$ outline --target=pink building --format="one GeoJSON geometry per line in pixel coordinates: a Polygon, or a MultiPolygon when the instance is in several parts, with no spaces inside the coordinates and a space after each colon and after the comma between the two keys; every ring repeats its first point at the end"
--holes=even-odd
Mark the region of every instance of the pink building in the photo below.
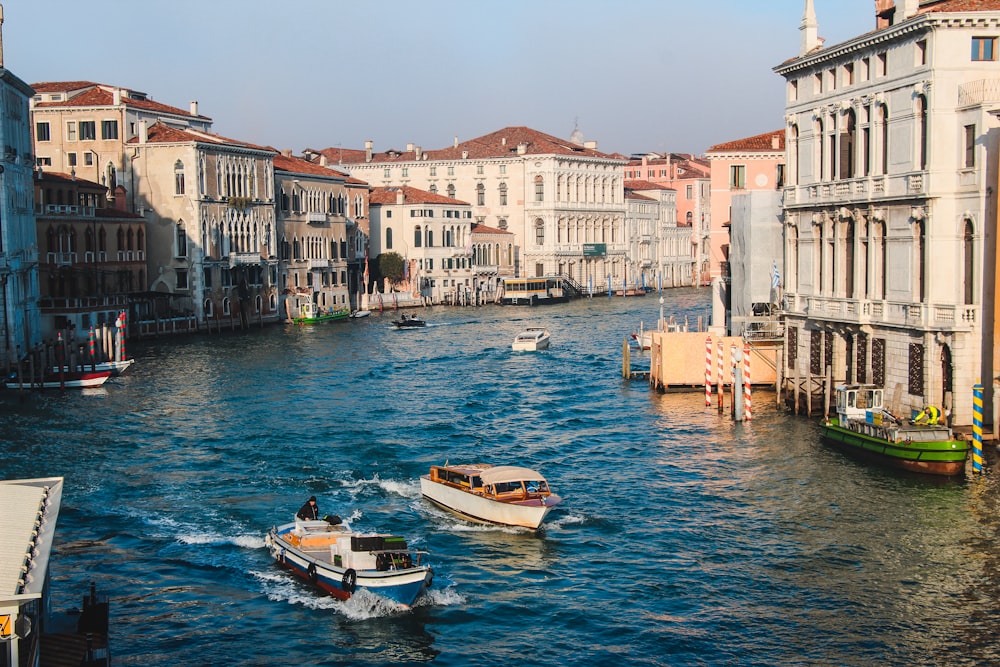
{"type": "Polygon", "coordinates": [[[733,195],[754,190],[775,190],[784,187],[785,151],[785,134],[783,129],[712,146],[705,154],[711,165],[711,223],[709,237],[710,260],[711,264],[710,274],[713,279],[724,274],[723,263],[729,261],[729,231],[733,195]]]}

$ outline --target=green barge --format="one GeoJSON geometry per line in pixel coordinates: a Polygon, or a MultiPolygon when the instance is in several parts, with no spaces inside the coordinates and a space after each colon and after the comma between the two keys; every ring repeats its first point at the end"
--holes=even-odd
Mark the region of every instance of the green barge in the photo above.
{"type": "Polygon", "coordinates": [[[821,422],[822,438],[830,445],[891,466],[912,472],[945,476],[963,476],[970,447],[969,442],[955,437],[951,429],[944,424],[917,424],[897,418],[883,408],[883,389],[870,385],[843,385],[836,388],[837,417],[821,422]]]}

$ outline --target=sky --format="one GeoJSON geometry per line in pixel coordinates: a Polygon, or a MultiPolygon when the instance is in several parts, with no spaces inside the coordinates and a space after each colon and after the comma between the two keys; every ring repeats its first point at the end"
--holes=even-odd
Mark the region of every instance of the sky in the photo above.
{"type": "MultiPolygon", "coordinates": [[[[197,99],[200,113],[213,119],[213,131],[228,138],[300,153],[307,148],[361,148],[372,139],[376,151],[403,150],[409,142],[433,150],[512,126],[526,126],[567,140],[575,128],[607,153],[679,152],[701,154],[713,145],[783,128],[784,81],[772,68],[798,55],[804,0],[333,0],[2,0],[4,66],[26,83],[84,80],[141,90],[158,102],[186,109],[197,99]]],[[[830,46],[874,29],[874,0],[814,0],[820,34],[830,46]]]]}

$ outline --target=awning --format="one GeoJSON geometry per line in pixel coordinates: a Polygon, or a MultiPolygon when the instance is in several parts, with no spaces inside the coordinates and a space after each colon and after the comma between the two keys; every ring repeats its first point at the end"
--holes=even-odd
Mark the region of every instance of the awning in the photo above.
{"type": "Polygon", "coordinates": [[[508,482],[531,481],[545,481],[544,477],[536,471],[522,467],[510,466],[495,466],[482,471],[480,476],[484,484],[492,484],[508,482]]]}

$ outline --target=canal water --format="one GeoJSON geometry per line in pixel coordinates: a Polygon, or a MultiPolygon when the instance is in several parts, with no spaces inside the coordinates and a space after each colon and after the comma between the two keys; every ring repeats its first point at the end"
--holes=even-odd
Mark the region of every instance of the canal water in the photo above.
{"type": "MultiPolygon", "coordinates": [[[[45,394],[28,402],[0,392],[3,478],[66,477],[52,570],[54,608],[76,607],[92,580],[111,599],[113,660],[124,665],[527,665],[979,665],[1000,663],[1000,559],[998,491],[995,479],[942,482],[870,467],[821,446],[814,423],[776,410],[773,393],[757,392],[752,423],[736,424],[704,406],[704,394],[660,394],[620,377],[622,339],[640,325],[654,326],[660,306],[655,296],[587,300],[545,308],[426,309],[427,329],[394,331],[391,312],[359,320],[132,343],[134,370],[100,390],[45,394]],[[285,521],[314,493],[322,511],[348,517],[356,528],[396,532],[430,553],[435,585],[412,610],[403,611],[361,594],[344,603],[320,596],[273,565],[263,543],[268,527],[285,521]],[[508,462],[539,468],[565,499],[539,532],[468,525],[421,500],[418,479],[432,463],[508,462]],[[527,325],[548,326],[552,348],[540,353],[512,353],[510,340],[527,325]]],[[[665,291],[665,313],[694,323],[709,312],[708,290],[665,291]]]]}

